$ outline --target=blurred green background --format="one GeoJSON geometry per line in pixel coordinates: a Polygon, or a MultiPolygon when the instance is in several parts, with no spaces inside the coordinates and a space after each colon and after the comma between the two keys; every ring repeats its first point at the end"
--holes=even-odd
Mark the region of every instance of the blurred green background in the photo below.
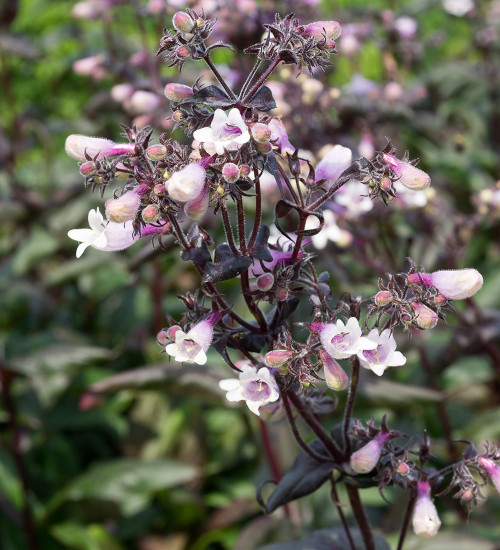
{"type": "MultiPolygon", "coordinates": [[[[265,428],[244,406],[228,408],[216,381],[232,375],[213,351],[206,367],[184,367],[166,360],[154,338],[167,313],[179,317],[184,309],[176,296],[198,287],[197,276],[172,247],[164,251],[144,241],[121,253],[103,253],[90,248],[78,261],[67,230],[85,226],[88,209],[104,204],[98,193],[86,191],[76,163],[64,153],[64,140],[74,132],[119,140],[120,123],[149,123],[168,129],[169,108],[161,94],[164,84],[180,78],[154,58],[162,31],[181,2],[86,2],[87,11],[63,0],[2,0],[0,7],[0,353],[3,398],[0,413],[0,549],[153,550],[253,549],[270,542],[305,537],[310,530],[340,525],[327,488],[292,505],[289,519],[280,510],[265,518],[255,500],[256,486],[271,477],[261,440],[270,436],[281,468],[286,471],[298,452],[284,421],[269,422],[265,428]],[[118,100],[109,91],[125,82],[158,95],[157,104],[144,106],[118,100]],[[89,56],[101,56],[82,69],[72,64],[89,56]],[[25,521],[31,522],[38,546],[29,540],[25,521]],[[87,391],[91,386],[104,391],[98,399],[87,391]]],[[[323,145],[341,143],[356,150],[364,135],[383,148],[386,136],[411,153],[432,176],[434,191],[424,209],[375,209],[349,229],[367,233],[373,260],[400,272],[407,254],[430,270],[441,267],[477,267],[486,281],[476,301],[461,305],[437,331],[400,340],[409,364],[380,378],[365,376],[356,413],[362,419],[387,417],[390,427],[420,434],[427,427],[438,467],[457,457],[462,444],[450,444],[451,439],[500,441],[500,283],[499,266],[500,199],[494,200],[500,173],[500,80],[499,47],[500,1],[337,1],[314,2],[208,2],[201,7],[218,14],[222,37],[242,47],[260,39],[259,22],[269,22],[274,9],[297,12],[305,22],[334,17],[345,27],[332,70],[320,78],[321,90],[286,68],[280,73],[287,83],[278,102],[285,107],[291,141],[317,157],[323,145]]],[[[433,541],[409,538],[407,549],[494,550],[500,539],[500,497],[491,486],[483,488],[490,499],[469,514],[460,511],[451,496],[440,500],[441,532],[433,541]]],[[[330,248],[321,260],[332,275],[335,290],[375,294],[377,275],[346,249],[330,248]]],[[[388,489],[389,506],[373,488],[362,492],[375,529],[395,545],[406,495],[388,489]]],[[[249,69],[248,60],[221,52],[215,60],[228,65],[227,76],[239,82],[249,69]]],[[[198,64],[187,65],[180,80],[191,85],[204,69],[198,64]]],[[[236,303],[237,286],[228,282],[223,287],[236,303]]],[[[324,422],[331,428],[339,421],[335,413],[324,422]]]]}

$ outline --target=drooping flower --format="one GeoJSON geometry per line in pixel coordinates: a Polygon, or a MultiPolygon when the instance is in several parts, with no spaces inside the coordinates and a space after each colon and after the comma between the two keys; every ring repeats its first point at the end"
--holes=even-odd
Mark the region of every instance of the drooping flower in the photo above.
{"type": "Polygon", "coordinates": [[[316,181],[323,179],[327,179],[330,187],[346,169],[351,165],[352,159],[352,151],[348,148],[338,145],[334,145],[324,156],[318,164],[315,171],[315,177],[316,181]]]}
{"type": "Polygon", "coordinates": [[[165,226],[154,226],[148,225],[143,228],[140,233],[134,235],[133,224],[131,220],[125,223],[117,223],[105,221],[99,209],[100,208],[90,210],[88,218],[90,229],[73,229],[68,232],[68,236],[72,239],[80,242],[76,252],[76,257],[80,258],[83,253],[88,246],[104,251],[118,251],[126,249],[133,244],[140,238],[150,234],[159,233],[165,230],[165,226]]]}
{"type": "Polygon", "coordinates": [[[289,140],[288,136],[287,131],[284,125],[281,121],[280,117],[275,117],[267,124],[271,130],[271,142],[276,146],[280,148],[280,153],[285,156],[287,153],[291,155],[294,153],[295,149],[289,140]]]}
{"type": "Polygon", "coordinates": [[[169,195],[175,200],[182,202],[192,201],[198,197],[202,192],[205,186],[206,173],[204,168],[197,163],[191,163],[172,175],[165,184],[169,195]]]}
{"type": "Polygon", "coordinates": [[[345,359],[357,354],[361,353],[365,350],[371,350],[375,349],[377,344],[367,338],[362,336],[362,331],[359,322],[355,317],[350,317],[346,323],[339,319],[334,323],[313,323],[311,328],[316,331],[319,331],[321,342],[325,351],[335,359],[345,359]]]}
{"type": "Polygon", "coordinates": [[[381,376],[388,367],[400,366],[406,364],[406,359],[402,353],[396,350],[397,345],[390,329],[386,329],[379,334],[378,329],[372,329],[366,338],[375,344],[375,348],[362,350],[358,355],[360,362],[363,367],[373,371],[376,375],[381,376]]]}
{"type": "Polygon", "coordinates": [[[215,150],[218,155],[223,155],[225,150],[234,151],[240,148],[250,140],[250,134],[248,128],[241,115],[238,109],[234,108],[227,113],[220,109],[216,109],[214,113],[212,122],[210,126],[196,130],[193,134],[193,138],[202,143],[213,144],[215,150]]]}
{"type": "Polygon", "coordinates": [[[472,268],[467,269],[453,270],[443,270],[430,273],[413,273],[408,276],[408,282],[411,284],[422,284],[436,287],[443,296],[450,299],[464,299],[472,296],[483,286],[483,278],[477,270],[472,268]]]}
{"type": "Polygon", "coordinates": [[[335,391],[342,391],[348,386],[349,379],[346,373],[338,363],[338,362],[323,350],[319,350],[318,354],[323,364],[325,382],[329,388],[335,391]]]}
{"type": "Polygon", "coordinates": [[[115,199],[110,199],[105,203],[106,207],[106,216],[110,222],[123,223],[134,219],[137,213],[141,200],[141,196],[150,188],[145,184],[137,187],[133,190],[127,192],[115,199]]]}
{"type": "Polygon", "coordinates": [[[208,209],[210,197],[210,190],[209,185],[205,186],[197,197],[191,200],[184,205],[184,210],[186,215],[192,219],[198,219],[204,216],[208,209]]]}
{"type": "Polygon", "coordinates": [[[500,467],[491,459],[486,456],[481,456],[477,458],[479,463],[488,473],[490,478],[498,492],[500,493],[500,467]]]}
{"type": "Polygon", "coordinates": [[[117,144],[110,140],[104,138],[92,137],[81,135],[72,134],[66,139],[65,146],[66,153],[76,160],[84,162],[87,160],[85,153],[92,158],[96,157],[99,159],[116,156],[125,155],[133,155],[135,151],[135,145],[130,143],[117,144]]]}
{"type": "Polygon", "coordinates": [[[431,492],[431,487],[427,481],[419,481],[417,484],[417,488],[418,498],[414,508],[412,524],[413,524],[413,529],[416,535],[424,537],[432,537],[436,535],[441,525],[436,508],[432,501],[430,496],[431,492]]]}
{"type": "Polygon", "coordinates": [[[369,442],[357,451],[351,455],[350,464],[354,471],[361,474],[368,473],[375,468],[379,460],[383,446],[390,436],[389,432],[385,432],[381,431],[376,435],[374,439],[369,442]]]}
{"type": "Polygon", "coordinates": [[[252,365],[247,364],[242,366],[242,370],[239,375],[239,379],[224,379],[219,382],[219,387],[227,393],[225,398],[229,401],[235,402],[244,400],[251,411],[260,417],[259,407],[279,400],[279,392],[277,384],[273,375],[267,367],[263,367],[259,369],[252,365]]]}
{"type": "Polygon", "coordinates": [[[400,183],[409,189],[418,191],[427,188],[431,182],[430,176],[426,173],[408,162],[401,161],[386,152],[383,156],[384,162],[390,167],[392,171],[399,179],[400,183]]]}
{"type": "Polygon", "coordinates": [[[165,349],[168,354],[174,357],[176,361],[183,362],[193,362],[202,365],[206,363],[207,359],[206,352],[210,346],[213,336],[213,327],[220,319],[222,315],[220,311],[213,311],[207,318],[197,323],[186,333],[180,329],[175,332],[175,342],[167,345],[165,349]]]}

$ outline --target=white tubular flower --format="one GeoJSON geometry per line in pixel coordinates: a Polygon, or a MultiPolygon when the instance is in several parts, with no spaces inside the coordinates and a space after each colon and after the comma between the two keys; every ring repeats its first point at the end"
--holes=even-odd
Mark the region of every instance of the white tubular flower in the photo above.
{"type": "Polygon", "coordinates": [[[334,145],[324,156],[318,164],[315,171],[315,180],[318,181],[326,178],[331,186],[346,169],[351,165],[352,159],[352,151],[348,148],[338,145],[334,145]]]}
{"type": "Polygon", "coordinates": [[[103,138],[72,134],[66,139],[65,146],[66,153],[71,157],[79,161],[85,162],[87,159],[85,154],[92,158],[103,159],[101,158],[125,155],[132,155],[135,151],[135,145],[130,143],[117,144],[110,140],[103,138]]]}
{"type": "Polygon", "coordinates": [[[167,345],[165,349],[168,354],[174,357],[176,361],[183,362],[193,362],[202,365],[206,363],[207,359],[206,353],[211,343],[213,336],[213,326],[218,322],[222,315],[219,311],[214,311],[205,319],[196,324],[186,333],[180,329],[175,332],[175,342],[167,345]]]}
{"type": "Polygon", "coordinates": [[[449,270],[442,270],[431,273],[413,273],[408,276],[408,282],[412,284],[422,284],[436,287],[443,296],[450,299],[465,299],[474,295],[483,286],[483,277],[476,269],[468,268],[469,269],[449,270]]]}
{"type": "Polygon", "coordinates": [[[90,246],[103,249],[107,244],[107,239],[105,234],[106,224],[99,209],[100,208],[89,210],[88,219],[90,229],[73,229],[68,232],[68,236],[72,239],[80,242],[76,252],[76,257],[79,259],[87,247],[90,246]]]}
{"type": "Polygon", "coordinates": [[[430,176],[422,170],[407,162],[401,161],[397,159],[393,156],[387,153],[386,152],[383,156],[385,163],[390,166],[395,175],[399,178],[400,183],[410,190],[416,191],[425,189],[430,185],[431,181],[430,176]]]}
{"type": "Polygon", "coordinates": [[[432,537],[436,535],[441,525],[441,523],[436,509],[430,497],[431,489],[428,482],[420,481],[417,485],[418,498],[414,508],[412,524],[413,524],[413,529],[416,535],[424,537],[432,537]]]}
{"type": "Polygon", "coordinates": [[[360,362],[363,367],[373,371],[376,375],[381,376],[388,367],[400,366],[406,364],[406,359],[401,352],[395,351],[397,346],[394,338],[391,334],[390,329],[385,329],[380,335],[377,329],[372,329],[366,338],[375,344],[374,348],[361,351],[358,355],[360,362]]]}
{"type": "Polygon", "coordinates": [[[204,188],[206,174],[203,167],[196,163],[190,163],[178,172],[173,173],[171,177],[167,180],[166,185],[167,191],[172,198],[181,202],[187,202],[196,199],[202,192],[204,188]]]}
{"type": "Polygon", "coordinates": [[[223,390],[227,392],[226,399],[233,402],[241,401],[245,401],[249,409],[255,414],[260,416],[259,408],[264,405],[277,401],[279,398],[279,392],[277,384],[274,377],[269,369],[265,367],[259,369],[249,364],[243,366],[238,379],[224,379],[219,382],[219,387],[223,390]]]}
{"type": "Polygon", "coordinates": [[[234,151],[238,149],[244,144],[250,141],[250,134],[248,128],[241,115],[238,109],[234,108],[227,113],[220,109],[216,110],[210,127],[207,127],[196,130],[193,134],[193,138],[201,143],[213,144],[215,150],[218,155],[223,155],[225,150],[234,151]]]}
{"type": "Polygon", "coordinates": [[[358,321],[355,317],[351,317],[345,325],[341,319],[337,320],[335,324],[321,324],[319,332],[322,345],[324,349],[329,355],[335,359],[345,359],[357,354],[358,355],[366,350],[374,350],[377,345],[374,341],[362,336],[362,331],[358,321]]]}

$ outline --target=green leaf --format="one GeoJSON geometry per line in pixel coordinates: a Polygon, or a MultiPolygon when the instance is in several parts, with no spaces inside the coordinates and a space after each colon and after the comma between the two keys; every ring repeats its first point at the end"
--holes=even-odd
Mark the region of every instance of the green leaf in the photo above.
{"type": "Polygon", "coordinates": [[[197,478],[197,469],[191,465],[169,460],[141,461],[129,458],[124,458],[111,461],[97,465],[76,479],[52,499],[47,508],[49,514],[67,500],[77,501],[87,499],[94,499],[116,503],[123,515],[128,516],[138,512],[147,505],[156,492],[183,484],[197,478]]]}
{"type": "Polygon", "coordinates": [[[93,524],[86,527],[72,522],[68,522],[56,525],[51,528],[51,534],[69,550],[123,550],[123,548],[106,530],[102,525],[93,524]]]}

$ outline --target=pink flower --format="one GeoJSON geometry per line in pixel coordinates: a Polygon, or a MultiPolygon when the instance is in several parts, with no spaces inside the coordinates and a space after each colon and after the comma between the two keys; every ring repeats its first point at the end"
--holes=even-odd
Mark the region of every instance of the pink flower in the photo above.
{"type": "Polygon", "coordinates": [[[174,357],[176,361],[183,362],[193,362],[202,365],[206,363],[207,359],[206,352],[210,346],[213,338],[213,327],[220,319],[222,315],[220,311],[214,311],[205,319],[196,324],[186,333],[180,329],[175,332],[175,342],[167,345],[165,349],[168,354],[174,357]]]}
{"type": "Polygon", "coordinates": [[[375,468],[379,460],[383,446],[390,436],[389,432],[381,432],[376,435],[374,439],[362,447],[351,456],[350,463],[352,469],[356,472],[360,474],[368,473],[375,468]]]}
{"type": "Polygon", "coordinates": [[[431,184],[430,176],[426,173],[418,168],[407,162],[400,161],[393,156],[387,153],[383,155],[385,163],[390,167],[392,171],[399,179],[402,184],[409,189],[418,191],[426,188],[431,184]]]}
{"type": "Polygon", "coordinates": [[[130,97],[128,105],[129,110],[136,114],[148,114],[155,111],[162,103],[161,99],[154,93],[152,92],[142,90],[138,90],[130,97]]]}
{"type": "Polygon", "coordinates": [[[363,367],[373,371],[376,375],[381,376],[388,367],[400,366],[406,364],[406,359],[401,352],[396,351],[396,343],[390,329],[385,329],[380,335],[377,329],[372,329],[366,338],[376,344],[374,349],[362,350],[358,355],[360,362],[363,367]]]}
{"type": "Polygon", "coordinates": [[[416,535],[424,537],[432,537],[436,535],[441,525],[441,522],[438,516],[437,511],[430,497],[431,491],[429,483],[425,481],[421,481],[417,483],[417,489],[418,497],[413,514],[413,529],[416,535]]]}
{"type": "Polygon", "coordinates": [[[336,21],[316,21],[318,22],[311,23],[303,27],[303,34],[309,37],[313,37],[317,40],[322,40],[325,36],[329,40],[336,40],[341,34],[341,29],[340,24],[336,21]]]}
{"type": "Polygon", "coordinates": [[[487,471],[490,476],[492,482],[499,493],[500,493],[500,468],[494,461],[489,458],[485,456],[479,456],[478,459],[479,464],[487,471]]]}
{"type": "Polygon", "coordinates": [[[334,359],[345,359],[362,352],[365,350],[372,350],[377,347],[375,343],[362,336],[362,331],[359,322],[355,317],[350,317],[346,323],[339,319],[334,323],[325,324],[321,323],[313,323],[312,330],[319,331],[321,342],[325,351],[334,359]]]}
{"type": "Polygon", "coordinates": [[[279,392],[277,384],[274,377],[269,369],[265,367],[259,369],[249,364],[243,366],[238,379],[224,379],[219,382],[219,387],[227,393],[225,398],[229,401],[235,402],[244,400],[251,411],[256,415],[260,416],[259,408],[266,404],[274,402],[279,399],[279,392]]]}
{"type": "Polygon", "coordinates": [[[329,388],[335,391],[339,391],[343,390],[347,387],[349,380],[348,376],[336,360],[332,358],[329,354],[322,350],[319,350],[319,356],[323,364],[325,382],[329,388]]]}
{"type": "Polygon", "coordinates": [[[117,144],[110,140],[104,138],[92,137],[81,135],[72,134],[66,139],[65,148],[67,154],[76,160],[84,162],[87,160],[85,154],[86,153],[92,158],[97,157],[99,159],[116,156],[125,155],[133,155],[135,151],[135,145],[130,143],[117,144]]]}
{"type": "Polygon", "coordinates": [[[328,180],[330,187],[346,169],[351,165],[352,159],[352,151],[349,149],[340,145],[336,145],[329,150],[316,167],[315,176],[316,181],[323,179],[328,180]]]}
{"type": "Polygon", "coordinates": [[[250,136],[248,128],[241,115],[238,109],[234,108],[227,113],[220,109],[216,109],[210,126],[196,130],[193,134],[193,138],[202,143],[213,144],[215,150],[218,155],[223,155],[226,150],[231,151],[237,150],[250,140],[250,136]]]}
{"type": "Polygon", "coordinates": [[[181,202],[187,202],[196,199],[202,192],[204,188],[206,175],[205,170],[199,163],[191,163],[172,175],[165,184],[167,191],[172,198],[181,202]]]}
{"type": "Polygon", "coordinates": [[[453,270],[443,270],[430,273],[416,273],[408,275],[408,283],[417,285],[422,283],[427,286],[433,286],[437,288],[440,293],[447,298],[452,299],[464,299],[472,296],[483,286],[483,278],[477,270],[472,268],[467,269],[453,270]]]}
{"type": "Polygon", "coordinates": [[[122,103],[129,99],[133,95],[134,91],[134,87],[128,83],[120,83],[122,84],[117,84],[111,88],[110,93],[112,99],[118,103],[122,103]]]}
{"type": "Polygon", "coordinates": [[[268,124],[268,126],[271,130],[271,142],[279,148],[282,155],[290,154],[294,153],[295,149],[289,140],[287,132],[285,127],[281,121],[280,118],[276,117],[271,120],[268,124]]]}
{"type": "Polygon", "coordinates": [[[120,223],[124,223],[134,219],[137,213],[141,200],[141,196],[149,189],[147,185],[140,186],[133,190],[125,193],[116,199],[110,199],[105,203],[106,207],[106,216],[111,222],[120,223]]]}
{"type": "Polygon", "coordinates": [[[419,302],[412,302],[412,308],[415,314],[415,322],[419,328],[424,329],[429,329],[435,327],[438,321],[438,314],[423,304],[419,302]]]}

